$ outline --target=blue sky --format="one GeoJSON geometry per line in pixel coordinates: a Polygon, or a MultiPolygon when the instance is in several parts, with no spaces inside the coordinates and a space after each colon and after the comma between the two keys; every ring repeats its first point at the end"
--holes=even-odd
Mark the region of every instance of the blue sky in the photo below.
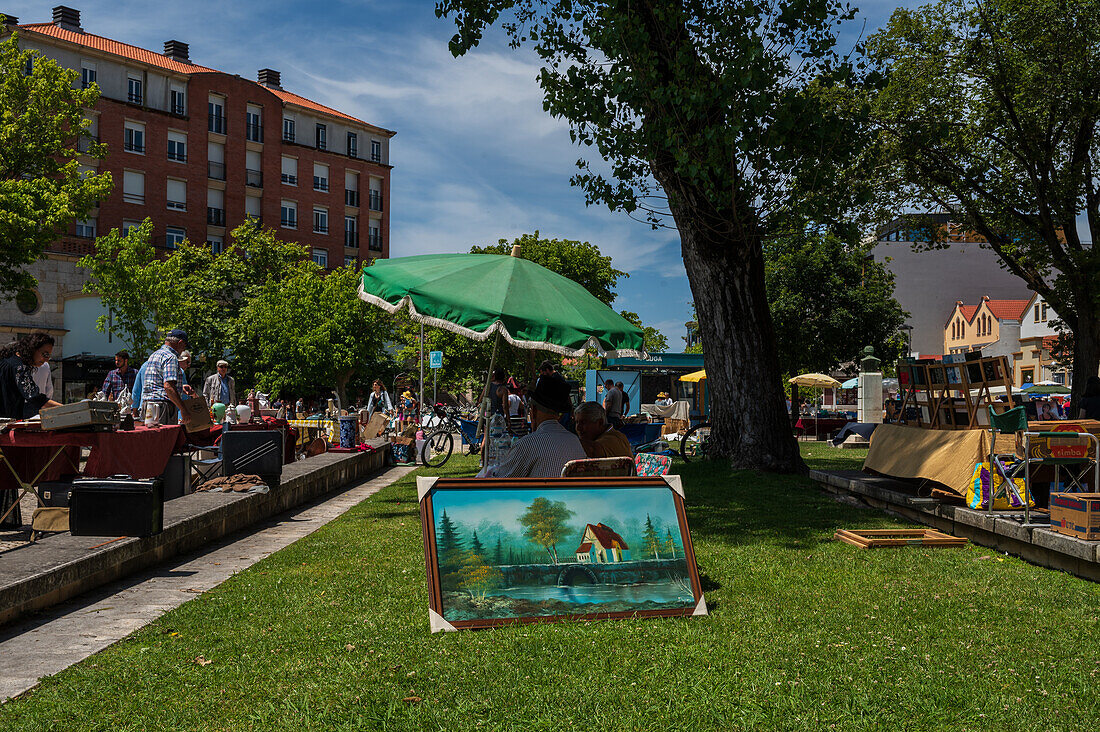
{"type": "MultiPolygon", "coordinates": [[[[491,33],[480,49],[456,61],[446,49],[454,24],[434,18],[434,0],[329,0],[325,2],[190,0],[184,3],[90,0],[67,0],[80,10],[85,31],[159,51],[168,38],[190,43],[191,61],[254,80],[259,67],[281,70],[283,87],[398,133],[392,141],[391,256],[466,251],[469,247],[538,230],[544,237],[586,240],[596,245],[631,277],[620,282],[615,308],[635,311],[669,338],[670,350],[680,350],[692,300],[675,231],[657,230],[600,207],[585,207],[583,194],[568,184],[581,151],[570,143],[566,123],[546,116],[537,82],[538,59],[528,52],[508,50],[499,33],[491,33]]],[[[861,16],[844,27],[843,40],[849,47],[861,32],[879,27],[898,2],[863,2],[861,16]]],[[[52,7],[60,1],[3,0],[0,10],[18,16],[22,23],[50,21],[52,7]]]]}

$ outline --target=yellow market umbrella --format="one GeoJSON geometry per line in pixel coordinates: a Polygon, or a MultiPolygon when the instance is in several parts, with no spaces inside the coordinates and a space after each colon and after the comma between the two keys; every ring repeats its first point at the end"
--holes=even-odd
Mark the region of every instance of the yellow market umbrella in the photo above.
{"type": "MultiPolygon", "coordinates": [[[[790,378],[789,383],[795,385],[816,388],[837,388],[841,386],[839,381],[827,375],[816,373],[807,373],[790,378]]],[[[818,409],[814,409],[815,433],[815,439],[818,439],[818,409]]]]}
{"type": "Polygon", "coordinates": [[[697,383],[702,380],[706,379],[706,371],[704,369],[680,377],[679,381],[684,382],[697,383]]]}

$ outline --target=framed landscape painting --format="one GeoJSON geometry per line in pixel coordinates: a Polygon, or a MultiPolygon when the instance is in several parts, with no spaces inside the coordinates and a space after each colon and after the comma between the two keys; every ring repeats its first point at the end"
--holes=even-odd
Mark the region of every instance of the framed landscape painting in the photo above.
{"type": "Polygon", "coordinates": [[[432,631],[490,627],[507,623],[651,616],[686,616],[707,614],[685,515],[679,475],[654,478],[460,479],[418,478],[432,631]]]}

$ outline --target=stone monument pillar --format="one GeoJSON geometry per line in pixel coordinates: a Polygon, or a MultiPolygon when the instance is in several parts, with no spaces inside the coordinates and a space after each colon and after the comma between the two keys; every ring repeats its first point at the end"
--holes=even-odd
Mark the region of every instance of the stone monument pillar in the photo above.
{"type": "Polygon", "coordinates": [[[858,376],[858,400],[857,419],[861,423],[881,424],[883,417],[883,395],[882,386],[883,378],[880,368],[880,360],[873,355],[873,348],[869,346],[864,349],[864,356],[860,362],[860,368],[858,376]]]}

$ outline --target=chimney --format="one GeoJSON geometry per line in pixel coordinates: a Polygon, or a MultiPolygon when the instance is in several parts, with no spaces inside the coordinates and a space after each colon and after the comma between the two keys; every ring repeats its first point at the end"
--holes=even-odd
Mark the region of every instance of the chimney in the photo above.
{"type": "Polygon", "coordinates": [[[189,54],[189,44],[176,40],[169,40],[164,42],[164,48],[163,55],[178,61],[186,63],[190,63],[189,54]]]}
{"type": "Polygon", "coordinates": [[[76,9],[61,5],[53,8],[53,23],[61,28],[79,33],[83,32],[80,22],[80,11],[76,9]]]}
{"type": "Polygon", "coordinates": [[[3,25],[8,26],[14,26],[18,25],[19,21],[18,17],[1,12],[0,13],[3,17],[3,25]]]}
{"type": "Polygon", "coordinates": [[[265,68],[258,71],[258,82],[265,87],[277,89],[282,89],[281,84],[280,72],[272,69],[265,68]]]}

